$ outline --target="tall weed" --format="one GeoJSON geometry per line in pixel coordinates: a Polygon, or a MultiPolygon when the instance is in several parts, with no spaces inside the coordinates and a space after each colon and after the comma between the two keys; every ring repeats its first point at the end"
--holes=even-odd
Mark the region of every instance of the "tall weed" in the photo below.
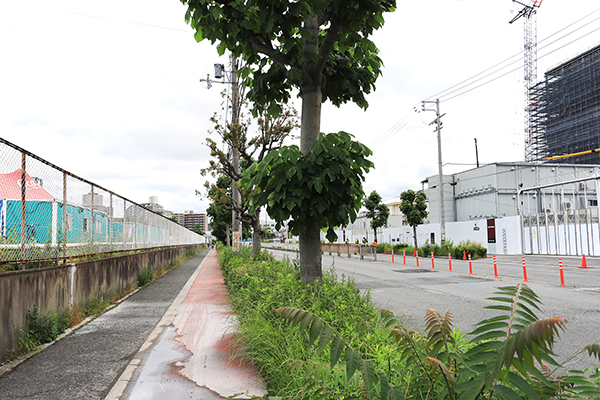
{"type": "MultiPolygon", "coordinates": [[[[253,260],[250,251],[244,250],[235,251],[225,247],[219,251],[219,260],[231,301],[240,322],[241,338],[247,346],[249,356],[260,368],[269,390],[272,394],[292,399],[310,399],[326,386],[315,386],[313,377],[304,366],[327,364],[327,357],[305,347],[306,338],[277,316],[276,310],[284,305],[307,309],[322,316],[362,352],[382,365],[387,365],[393,354],[394,343],[388,332],[380,325],[378,312],[371,302],[369,293],[362,293],[353,281],[344,277],[339,278],[334,272],[325,273],[322,281],[312,286],[301,285],[299,269],[292,263],[275,261],[266,252],[253,260]],[[298,362],[307,359],[308,363],[298,362]]],[[[332,397],[350,398],[361,393],[359,381],[349,387],[334,376],[327,377],[327,389],[332,397]]]]}

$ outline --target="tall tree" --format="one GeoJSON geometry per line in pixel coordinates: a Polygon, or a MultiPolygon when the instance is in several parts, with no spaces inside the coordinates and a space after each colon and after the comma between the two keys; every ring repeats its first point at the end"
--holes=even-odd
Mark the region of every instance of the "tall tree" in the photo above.
{"type": "Polygon", "coordinates": [[[219,241],[229,246],[229,235],[231,224],[231,207],[227,207],[227,198],[231,198],[231,179],[224,176],[219,176],[215,184],[209,188],[207,195],[212,200],[206,211],[207,215],[211,220],[210,224],[212,229],[212,235],[219,241]]]}
{"type": "Polygon", "coordinates": [[[202,225],[198,224],[195,224],[194,228],[192,230],[196,233],[200,235],[204,235],[205,233],[206,232],[202,229],[202,225]]]}
{"type": "Polygon", "coordinates": [[[374,240],[377,241],[377,230],[378,228],[387,226],[387,222],[389,217],[389,209],[386,204],[381,203],[382,198],[376,191],[372,191],[368,198],[365,199],[364,205],[367,210],[366,217],[371,219],[370,225],[374,232],[374,240]]]}
{"type": "MultiPolygon", "coordinates": [[[[249,89],[247,96],[255,105],[255,110],[267,106],[271,113],[278,114],[281,104],[289,100],[293,89],[297,89],[302,100],[301,135],[300,150],[307,155],[320,134],[321,103],[327,100],[338,106],[351,100],[364,109],[368,106],[365,95],[373,90],[375,82],[381,72],[382,63],[375,45],[368,37],[384,23],[383,13],[393,11],[395,7],[395,0],[285,0],[281,1],[263,0],[180,0],[187,5],[186,20],[196,32],[194,37],[199,41],[207,39],[213,43],[218,42],[217,49],[221,55],[228,49],[234,57],[242,57],[247,65],[239,71],[243,82],[249,89]]],[[[317,215],[310,214],[300,233],[300,264],[303,283],[311,283],[316,279],[321,279],[320,222],[317,215]]]]}
{"type": "MultiPolygon", "coordinates": [[[[212,160],[209,161],[209,166],[201,170],[202,175],[224,176],[236,182],[240,180],[246,167],[254,162],[260,162],[271,151],[280,149],[285,139],[291,136],[294,129],[298,127],[296,111],[292,108],[282,106],[282,111],[278,116],[274,117],[263,111],[255,121],[257,128],[256,134],[250,136],[249,131],[252,124],[252,119],[244,119],[244,113],[240,113],[240,118],[236,125],[227,124],[216,112],[211,119],[214,127],[209,134],[218,136],[217,141],[210,137],[206,139],[207,144],[211,151],[212,160]],[[231,149],[237,150],[241,160],[239,169],[234,167],[230,154],[231,149]]],[[[248,197],[256,188],[240,188],[240,201],[235,201],[231,195],[231,190],[227,188],[220,188],[217,184],[206,181],[205,186],[209,198],[229,210],[235,210],[244,228],[244,224],[252,227],[253,256],[259,255],[261,243],[260,207],[249,211],[248,197]]]]}
{"type": "Polygon", "coordinates": [[[421,190],[416,192],[410,189],[401,193],[400,197],[401,201],[400,208],[401,212],[405,215],[407,222],[413,229],[414,243],[415,249],[418,248],[417,239],[417,233],[416,229],[417,225],[422,224],[424,219],[426,218],[428,214],[425,193],[421,190]]]}

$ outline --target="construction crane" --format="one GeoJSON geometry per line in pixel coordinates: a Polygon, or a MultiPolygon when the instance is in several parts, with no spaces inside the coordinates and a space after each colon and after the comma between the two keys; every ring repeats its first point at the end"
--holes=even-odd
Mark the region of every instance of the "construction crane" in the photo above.
{"type": "Polygon", "coordinates": [[[513,3],[522,4],[523,8],[509,23],[511,24],[523,16],[524,22],[524,78],[525,100],[524,126],[525,128],[525,162],[539,161],[536,156],[537,152],[537,138],[533,137],[532,124],[532,118],[535,105],[529,101],[529,96],[531,88],[537,84],[537,30],[536,13],[543,0],[530,0],[528,4],[513,0],[513,3]]]}

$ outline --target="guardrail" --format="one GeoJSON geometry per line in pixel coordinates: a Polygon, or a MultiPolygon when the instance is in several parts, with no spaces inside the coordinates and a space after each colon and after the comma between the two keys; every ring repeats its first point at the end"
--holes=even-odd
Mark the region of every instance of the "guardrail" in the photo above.
{"type": "Polygon", "coordinates": [[[376,246],[369,245],[338,243],[321,243],[321,254],[329,252],[329,256],[336,252],[338,256],[345,255],[349,258],[355,256],[361,259],[370,258],[376,261],[377,257],[376,246]]]}

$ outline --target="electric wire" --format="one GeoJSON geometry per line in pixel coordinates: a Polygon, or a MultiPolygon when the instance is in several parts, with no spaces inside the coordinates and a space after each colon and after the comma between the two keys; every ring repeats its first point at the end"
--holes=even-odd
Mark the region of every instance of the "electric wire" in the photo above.
{"type": "MultiPolygon", "coordinates": [[[[426,101],[436,97],[446,102],[455,98],[463,95],[522,69],[521,65],[476,86],[466,89],[470,86],[487,78],[524,59],[522,56],[518,59],[514,60],[500,68],[496,68],[522,54],[522,50],[518,53],[509,57],[502,61],[448,88],[426,98],[426,101]],[[495,70],[474,81],[474,79],[491,70],[495,70]],[[450,95],[457,92],[461,92],[453,96],[450,95]]],[[[405,116],[384,133],[375,139],[373,147],[377,148],[388,139],[397,133],[406,126],[408,122],[404,123],[405,116]]],[[[550,35],[539,42],[542,43],[548,40],[600,11],[599,8],[550,35]]],[[[540,51],[552,45],[599,20],[600,17],[598,17],[545,45],[539,48],[540,51]]],[[[582,39],[599,30],[599,27],[537,58],[540,59],[552,54],[577,41],[582,39]]]]}
{"type": "Polygon", "coordinates": [[[182,29],[163,26],[133,21],[129,20],[121,19],[110,17],[106,17],[70,11],[58,9],[54,9],[57,11],[69,14],[91,18],[104,20],[118,22],[128,24],[141,26],[159,29],[183,32],[189,34],[194,32],[190,29],[182,29]]]}
{"type": "MultiPolygon", "coordinates": [[[[472,88],[463,91],[451,97],[443,98],[446,102],[462,95],[470,92],[476,89],[493,82],[503,77],[521,69],[521,66],[511,70],[505,73],[472,88]]],[[[544,55],[537,57],[540,59],[545,57],[571,44],[576,41],[581,39],[586,36],[599,30],[600,28],[594,30],[556,49],[544,55]]]]}
{"type": "MultiPolygon", "coordinates": [[[[442,99],[446,102],[462,95],[470,92],[482,86],[486,85],[523,68],[519,66],[494,78],[484,82],[481,84],[471,88],[463,91],[453,96],[449,97],[440,97],[441,101],[442,99]]],[[[547,56],[556,52],[573,43],[586,37],[587,36],[600,30],[600,27],[599,27],[559,47],[543,55],[537,57],[538,60],[547,57],[547,56]]],[[[553,44],[565,37],[564,36],[549,44],[553,44]]],[[[483,79],[487,77],[487,76],[473,82],[474,83],[483,79]]],[[[454,93],[462,88],[460,88],[448,94],[454,93]]],[[[471,84],[463,86],[464,88],[471,85],[471,84]]]]}
{"type": "MultiPolygon", "coordinates": [[[[520,56],[520,58],[509,63],[496,71],[486,75],[486,76],[475,81],[476,82],[516,63],[523,60],[522,51],[519,52],[472,76],[448,88],[430,96],[424,100],[429,100],[441,96],[447,96],[446,92],[447,92],[489,71],[494,69],[516,57],[520,56]]],[[[545,38],[537,43],[540,44],[546,41],[594,14],[600,10],[599,8],[576,21],[568,25],[545,38]]],[[[598,20],[600,17],[599,17],[585,24],[571,32],[554,41],[539,48],[543,49],[569,35],[572,34],[598,20]]],[[[451,92],[451,93],[456,92],[456,90],[451,92]]]]}

